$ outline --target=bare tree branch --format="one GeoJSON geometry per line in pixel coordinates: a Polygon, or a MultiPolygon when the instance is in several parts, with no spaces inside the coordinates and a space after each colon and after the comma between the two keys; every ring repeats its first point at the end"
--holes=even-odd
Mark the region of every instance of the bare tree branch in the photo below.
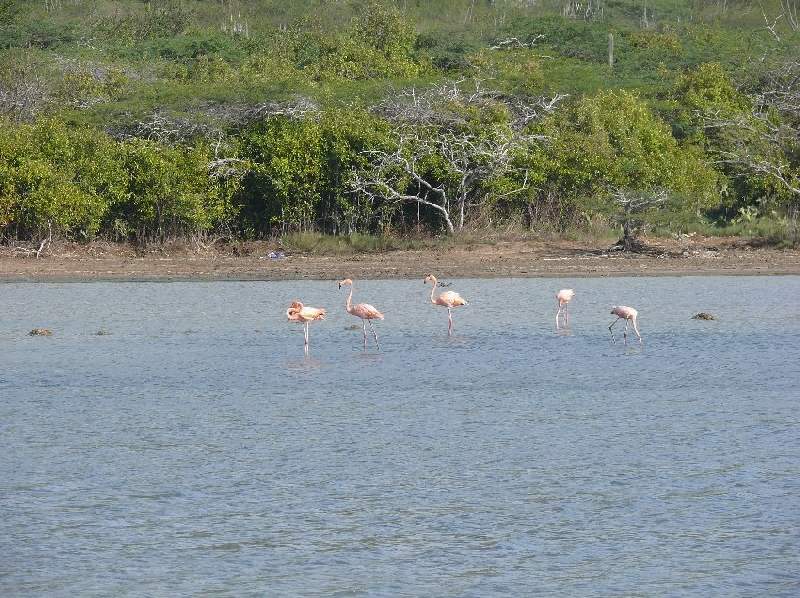
{"type": "Polygon", "coordinates": [[[372,161],[372,168],[362,172],[354,171],[350,182],[353,192],[365,195],[373,201],[385,200],[395,204],[411,202],[431,207],[439,213],[445,221],[448,234],[453,234],[454,228],[449,212],[449,198],[443,185],[435,186],[424,177],[418,163],[422,155],[418,153],[406,158],[404,151],[411,139],[401,135],[398,141],[397,149],[393,152],[372,151],[368,153],[372,161]],[[409,179],[418,191],[414,194],[405,192],[404,189],[409,187],[409,179]]]}
{"type": "MultiPolygon", "coordinates": [[[[554,110],[564,96],[560,95],[531,104],[507,101],[497,93],[483,88],[480,81],[474,80],[474,90],[463,90],[465,81],[452,81],[421,92],[411,88],[379,108],[395,125],[395,143],[392,151],[366,153],[370,166],[352,175],[351,190],[376,202],[391,202],[397,204],[411,202],[430,207],[442,216],[449,234],[464,227],[468,210],[481,192],[492,179],[513,174],[514,160],[533,144],[546,141],[546,137],[526,133],[526,125],[554,110]],[[509,117],[505,122],[481,122],[474,114],[486,114],[487,110],[471,110],[472,107],[487,108],[502,106],[509,117]]],[[[529,179],[525,171],[512,179],[519,181],[518,188],[503,192],[505,196],[521,192],[528,187],[529,179]]]]}
{"type": "Polygon", "coordinates": [[[523,43],[516,37],[500,41],[499,41],[494,45],[489,48],[493,50],[533,47],[537,42],[545,37],[543,34],[539,34],[527,43],[523,43]]]}
{"type": "Polygon", "coordinates": [[[615,187],[608,190],[616,204],[620,206],[622,213],[620,219],[623,229],[622,250],[627,251],[633,250],[637,244],[636,237],[636,230],[642,226],[644,213],[666,202],[668,195],[668,190],[661,188],[657,188],[640,191],[615,187]]]}
{"type": "Polygon", "coordinates": [[[706,130],[720,132],[725,135],[715,152],[719,158],[718,162],[729,165],[737,176],[759,175],[771,180],[788,192],[785,208],[795,240],[798,232],[797,220],[800,209],[800,62],[787,62],[779,70],[768,73],[764,87],[753,96],[753,107],[749,113],[735,118],[723,118],[717,111],[703,114],[706,130]]]}
{"type": "Polygon", "coordinates": [[[29,120],[50,105],[51,99],[44,80],[37,75],[25,65],[14,65],[8,64],[0,68],[0,114],[8,114],[14,116],[20,120],[29,120]]]}

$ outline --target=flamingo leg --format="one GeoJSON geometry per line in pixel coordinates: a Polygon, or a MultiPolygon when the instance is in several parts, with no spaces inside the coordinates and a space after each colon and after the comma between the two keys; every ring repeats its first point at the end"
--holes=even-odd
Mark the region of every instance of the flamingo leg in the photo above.
{"type": "Polygon", "coordinates": [[[560,329],[559,322],[559,317],[561,313],[561,306],[559,303],[559,308],[558,310],[555,318],[556,322],[556,327],[558,331],[560,329]]]}
{"type": "Polygon", "coordinates": [[[566,303],[564,307],[564,327],[566,328],[568,327],[569,319],[569,303],[566,303]]]}
{"type": "Polygon", "coordinates": [[[452,308],[448,307],[448,335],[449,333],[450,335],[453,324],[451,309],[452,308]]]}
{"type": "Polygon", "coordinates": [[[611,333],[612,340],[616,345],[616,341],[613,332],[613,326],[618,322],[620,318],[618,317],[609,327],[609,329],[611,333]]]}
{"type": "Polygon", "coordinates": [[[643,343],[643,341],[638,329],[637,325],[636,320],[632,320],[634,330],[639,340],[641,346],[643,343]]]}
{"type": "MultiPolygon", "coordinates": [[[[366,319],[362,319],[363,333],[363,343],[365,350],[366,348],[367,341],[366,328],[366,319]]],[[[370,326],[372,326],[371,323],[370,321],[370,326]]]]}
{"type": "MultiPolygon", "coordinates": [[[[376,345],[377,348],[380,349],[378,341],[378,336],[372,324],[371,319],[370,320],[366,320],[368,321],[373,334],[376,345]]],[[[365,337],[365,347],[366,345],[366,336],[365,337]]],[[[366,335],[366,331],[365,334],[366,335]]]]}
{"type": "Polygon", "coordinates": [[[309,322],[305,322],[305,346],[308,347],[309,343],[309,322]]]}
{"type": "Polygon", "coordinates": [[[627,343],[627,335],[629,320],[626,319],[625,322],[625,326],[623,334],[624,340],[624,345],[628,344],[627,343]]]}

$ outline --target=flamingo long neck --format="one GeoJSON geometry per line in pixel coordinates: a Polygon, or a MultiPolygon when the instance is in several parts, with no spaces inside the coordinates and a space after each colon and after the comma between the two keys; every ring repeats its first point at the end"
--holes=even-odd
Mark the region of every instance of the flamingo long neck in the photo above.
{"type": "Polygon", "coordinates": [[[351,310],[351,301],[353,293],[353,284],[351,281],[350,286],[350,290],[346,300],[346,311],[350,312],[351,310]]]}
{"type": "Polygon", "coordinates": [[[432,276],[430,277],[433,283],[431,291],[430,299],[432,303],[436,303],[434,296],[435,290],[437,286],[437,281],[435,277],[432,276]]]}

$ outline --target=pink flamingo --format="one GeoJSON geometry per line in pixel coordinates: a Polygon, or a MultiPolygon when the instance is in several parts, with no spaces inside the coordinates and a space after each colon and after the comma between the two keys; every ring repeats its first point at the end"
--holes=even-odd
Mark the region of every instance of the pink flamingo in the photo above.
{"type": "Polygon", "coordinates": [[[564,313],[563,318],[564,328],[566,329],[569,321],[568,306],[570,301],[576,295],[572,289],[561,289],[557,295],[559,306],[556,316],[556,323],[557,331],[559,328],[559,316],[562,311],[562,307],[564,313]]]}
{"type": "Polygon", "coordinates": [[[611,314],[616,315],[617,319],[609,327],[613,341],[616,343],[614,336],[612,327],[622,318],[626,321],[624,332],[624,345],[627,341],[627,334],[628,324],[630,321],[633,325],[634,330],[641,344],[643,344],[642,338],[637,327],[637,319],[638,313],[636,309],[625,306],[613,306],[611,309],[611,314]]]}
{"type": "Polygon", "coordinates": [[[286,311],[287,320],[304,323],[305,332],[305,350],[308,351],[309,341],[309,323],[313,321],[324,320],[325,308],[319,308],[307,307],[298,301],[294,301],[290,307],[286,311]]]}
{"type": "Polygon", "coordinates": [[[437,284],[436,278],[431,273],[423,281],[424,284],[429,281],[433,282],[430,299],[433,304],[447,307],[448,311],[448,334],[450,334],[453,324],[451,309],[456,306],[467,305],[469,304],[455,291],[443,291],[437,298],[433,298],[437,284]]]}
{"type": "Polygon", "coordinates": [[[372,324],[372,319],[377,318],[384,321],[384,315],[373,306],[366,303],[360,303],[351,307],[351,301],[353,293],[353,281],[350,279],[343,279],[339,284],[339,289],[348,284],[350,285],[350,290],[346,302],[346,311],[351,314],[362,319],[364,348],[366,348],[367,341],[366,326],[367,320],[374,336],[377,349],[380,349],[378,341],[378,336],[372,324]]]}

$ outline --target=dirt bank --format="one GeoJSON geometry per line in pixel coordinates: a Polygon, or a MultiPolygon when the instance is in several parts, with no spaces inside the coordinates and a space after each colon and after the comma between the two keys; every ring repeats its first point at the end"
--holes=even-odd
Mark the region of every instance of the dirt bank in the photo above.
{"type": "Polygon", "coordinates": [[[219,245],[209,248],[168,246],[142,251],[132,247],[99,243],[88,246],[58,242],[46,248],[37,255],[35,249],[20,247],[3,247],[0,251],[0,280],[10,281],[113,280],[179,280],[183,279],[258,280],[304,279],[336,280],[347,277],[365,279],[388,278],[420,278],[429,273],[449,278],[508,277],[580,277],[726,274],[731,275],[759,275],[800,274],[800,249],[780,250],[764,247],[752,239],[691,236],[668,240],[658,239],[645,240],[643,252],[631,254],[572,241],[543,242],[530,240],[458,245],[436,250],[409,250],[334,256],[283,252],[268,243],[219,245]]]}

